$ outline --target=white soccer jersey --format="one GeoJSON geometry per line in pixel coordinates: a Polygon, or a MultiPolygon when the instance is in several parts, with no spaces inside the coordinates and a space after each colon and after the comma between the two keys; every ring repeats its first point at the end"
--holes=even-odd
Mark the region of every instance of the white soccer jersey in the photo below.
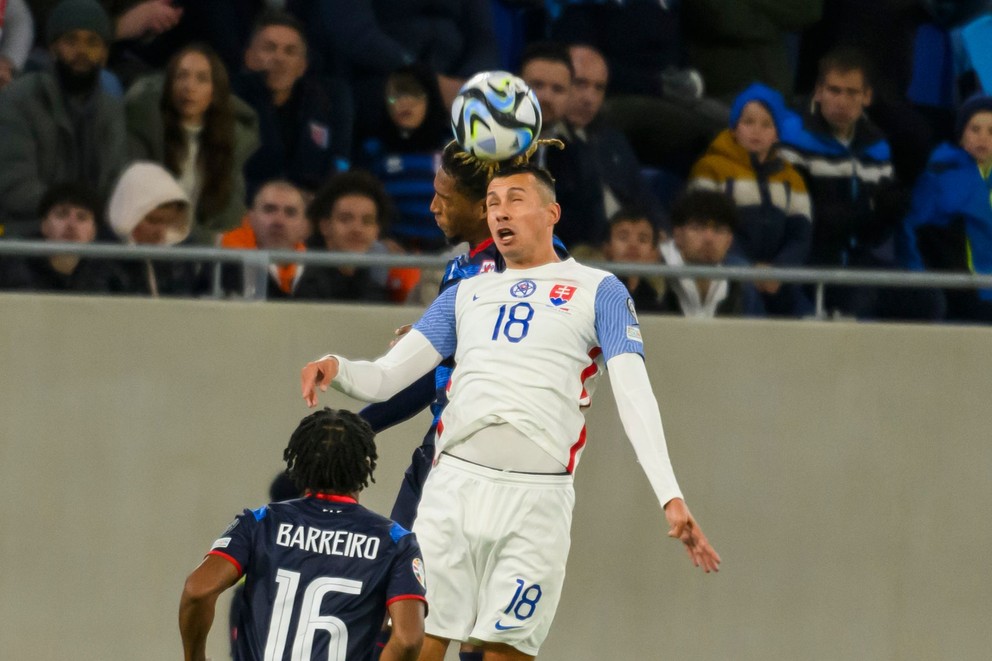
{"type": "Polygon", "coordinates": [[[460,442],[486,426],[503,422],[510,424],[573,472],[585,442],[584,417],[580,409],[589,399],[584,383],[598,371],[596,360],[601,355],[605,361],[620,353],[643,353],[638,323],[625,286],[610,273],[583,266],[570,259],[529,269],[511,269],[466,280],[444,293],[415,326],[443,356],[453,352],[457,366],[449,383],[449,402],[438,426],[439,452],[460,442]]]}
{"type": "Polygon", "coordinates": [[[375,361],[352,361],[336,355],[340,368],[332,384],[344,393],[365,401],[384,401],[453,354],[457,364],[449,386],[449,402],[438,425],[439,452],[464,441],[485,427],[507,423],[573,473],[586,441],[582,406],[588,405],[589,381],[599,370],[599,363],[607,364],[621,421],[661,505],[682,495],[672,470],[658,409],[643,361],[643,346],[634,306],[624,285],[612,274],[583,266],[570,259],[529,269],[510,269],[463,280],[440,295],[413,328],[388,354],[375,361]]]}

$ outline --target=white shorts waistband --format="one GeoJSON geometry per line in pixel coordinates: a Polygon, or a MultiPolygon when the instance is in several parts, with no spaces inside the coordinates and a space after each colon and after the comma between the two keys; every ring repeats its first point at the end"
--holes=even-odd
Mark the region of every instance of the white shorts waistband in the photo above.
{"type": "Polygon", "coordinates": [[[506,471],[483,466],[442,452],[435,463],[437,467],[443,466],[447,470],[478,476],[492,482],[538,486],[558,487],[573,484],[573,476],[567,473],[559,474],[540,474],[506,471]]]}

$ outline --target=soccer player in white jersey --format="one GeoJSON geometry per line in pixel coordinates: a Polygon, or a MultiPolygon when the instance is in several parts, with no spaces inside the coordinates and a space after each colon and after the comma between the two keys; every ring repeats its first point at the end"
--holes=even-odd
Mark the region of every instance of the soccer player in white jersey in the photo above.
{"type": "Polygon", "coordinates": [[[317,405],[317,391],[331,386],[364,401],[382,401],[452,354],[457,364],[449,385],[449,402],[438,425],[437,462],[427,481],[415,528],[425,559],[430,610],[420,661],[441,661],[451,639],[483,645],[486,661],[516,661],[535,658],[550,628],[560,595],[569,545],[573,501],[572,476],[586,440],[582,406],[588,398],[582,383],[596,368],[597,358],[606,362],[623,425],[665,514],[671,536],[682,540],[694,565],[716,572],[721,560],[688,510],[672,470],[657,405],[643,360],[643,345],[634,307],[623,284],[614,275],[558,258],[552,246],[552,231],[560,216],[552,177],[542,168],[526,165],[502,170],[491,181],[486,198],[490,231],[507,264],[507,270],[462,281],[438,297],[408,335],[377,361],[352,361],[332,354],[304,366],[301,376],[303,396],[309,406],[317,405]]]}

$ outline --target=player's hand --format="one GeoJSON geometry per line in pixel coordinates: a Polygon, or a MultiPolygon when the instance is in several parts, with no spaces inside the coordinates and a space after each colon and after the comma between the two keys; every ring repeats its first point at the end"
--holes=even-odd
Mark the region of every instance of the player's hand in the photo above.
{"type": "Polygon", "coordinates": [[[331,356],[307,363],[301,372],[301,384],[302,396],[308,407],[313,408],[317,403],[317,396],[316,389],[319,388],[321,392],[325,392],[332,381],[337,375],[339,368],[339,364],[336,358],[331,356]]]}
{"type": "Polygon", "coordinates": [[[394,346],[408,333],[412,330],[412,324],[406,324],[396,329],[394,332],[395,337],[391,341],[389,345],[390,349],[394,346]]]}
{"type": "Polygon", "coordinates": [[[719,571],[720,556],[712,546],[689,511],[684,501],[678,497],[668,502],[665,506],[665,515],[670,528],[668,532],[669,536],[680,540],[685,546],[694,566],[703,568],[706,573],[719,571]]]}

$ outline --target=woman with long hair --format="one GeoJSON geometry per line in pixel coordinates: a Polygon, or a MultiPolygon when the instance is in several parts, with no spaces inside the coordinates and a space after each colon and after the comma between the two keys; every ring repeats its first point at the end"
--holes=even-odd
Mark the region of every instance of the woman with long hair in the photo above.
{"type": "Polygon", "coordinates": [[[164,75],[158,74],[138,80],[128,93],[126,100],[130,154],[132,158],[156,161],[174,175],[188,196],[195,211],[193,240],[208,243],[214,242],[219,233],[239,226],[244,212],[245,183],[242,172],[244,163],[259,145],[257,119],[253,110],[230,92],[228,73],[219,57],[207,46],[195,44],[183,48],[170,59],[164,75]]]}

